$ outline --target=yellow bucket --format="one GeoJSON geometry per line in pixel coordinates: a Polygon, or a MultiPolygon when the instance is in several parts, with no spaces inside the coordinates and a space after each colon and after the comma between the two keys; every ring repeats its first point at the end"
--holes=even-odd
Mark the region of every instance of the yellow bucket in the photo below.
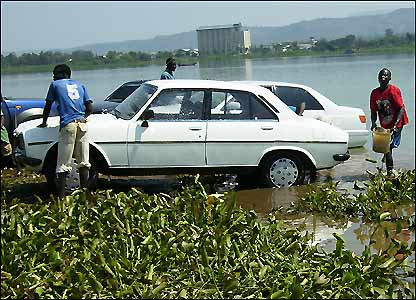
{"type": "Polygon", "coordinates": [[[391,132],[389,129],[385,129],[381,127],[378,127],[373,130],[372,134],[373,142],[373,150],[374,152],[383,153],[388,153],[390,150],[391,136],[391,132]]]}

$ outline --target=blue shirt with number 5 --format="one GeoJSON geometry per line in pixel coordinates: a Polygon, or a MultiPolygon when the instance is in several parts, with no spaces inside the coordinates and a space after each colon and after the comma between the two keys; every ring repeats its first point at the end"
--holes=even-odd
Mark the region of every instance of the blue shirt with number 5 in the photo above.
{"type": "Polygon", "coordinates": [[[64,127],[71,122],[77,119],[83,118],[85,115],[85,104],[88,102],[92,102],[92,100],[89,96],[84,85],[75,80],[71,79],[61,79],[52,82],[49,87],[47,95],[45,100],[51,102],[55,101],[60,117],[60,128],[64,127]]]}

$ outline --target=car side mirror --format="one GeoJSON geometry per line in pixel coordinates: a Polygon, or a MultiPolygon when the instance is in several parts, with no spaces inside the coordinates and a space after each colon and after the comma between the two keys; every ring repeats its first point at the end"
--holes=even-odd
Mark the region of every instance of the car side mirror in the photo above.
{"type": "Polygon", "coordinates": [[[148,127],[149,125],[147,120],[154,118],[154,111],[150,109],[143,112],[143,113],[141,117],[142,120],[144,120],[141,125],[141,127],[148,127]]]}
{"type": "Polygon", "coordinates": [[[141,117],[142,120],[148,120],[154,118],[154,111],[150,109],[145,111],[144,111],[141,117]]]}

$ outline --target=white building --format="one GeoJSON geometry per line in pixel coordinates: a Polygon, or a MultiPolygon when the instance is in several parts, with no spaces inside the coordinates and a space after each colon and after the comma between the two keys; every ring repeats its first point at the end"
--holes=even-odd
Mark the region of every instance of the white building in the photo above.
{"type": "Polygon", "coordinates": [[[250,36],[250,32],[242,27],[241,22],[236,24],[226,25],[221,25],[201,27],[197,29],[198,46],[199,54],[201,55],[218,55],[223,54],[246,53],[251,46],[250,36]]]}

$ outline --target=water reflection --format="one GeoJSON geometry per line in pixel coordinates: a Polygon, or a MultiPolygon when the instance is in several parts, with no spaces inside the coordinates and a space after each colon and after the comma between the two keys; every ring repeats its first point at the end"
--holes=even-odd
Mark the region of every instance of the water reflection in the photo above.
{"type": "Polygon", "coordinates": [[[302,191],[306,188],[303,186],[299,187],[295,187],[276,189],[268,188],[270,189],[259,189],[236,191],[236,201],[237,205],[245,209],[252,209],[261,214],[266,214],[281,207],[285,208],[289,208],[291,204],[296,202],[303,196],[302,191]]]}
{"type": "Polygon", "coordinates": [[[239,58],[232,58],[228,59],[208,60],[199,60],[199,79],[224,80],[246,80],[246,60],[239,58]]]}
{"type": "Polygon", "coordinates": [[[199,61],[199,67],[200,69],[209,68],[219,68],[240,67],[245,67],[245,59],[243,59],[239,57],[229,57],[225,59],[224,58],[212,59],[205,59],[201,58],[199,61]]]}
{"type": "MultiPolygon", "coordinates": [[[[357,254],[361,254],[365,246],[370,244],[370,240],[373,240],[371,250],[375,253],[385,249],[386,245],[390,245],[390,237],[402,242],[410,242],[415,240],[414,228],[414,224],[409,224],[407,218],[400,220],[401,218],[410,216],[415,214],[415,209],[414,205],[397,207],[393,208],[388,205],[382,209],[387,210],[391,212],[393,221],[389,222],[375,223],[365,223],[359,218],[346,221],[342,221],[338,222],[321,216],[313,215],[303,216],[278,214],[280,218],[289,224],[299,228],[305,228],[304,231],[313,235],[312,244],[320,243],[328,252],[334,250],[336,243],[333,233],[336,233],[344,237],[345,242],[345,247],[357,254]]],[[[298,202],[302,197],[306,196],[315,185],[320,183],[287,188],[273,189],[263,189],[243,190],[235,192],[236,202],[239,207],[256,211],[261,217],[271,212],[279,212],[282,208],[286,210],[298,202]]],[[[356,174],[351,178],[356,179],[356,174]]]]}

